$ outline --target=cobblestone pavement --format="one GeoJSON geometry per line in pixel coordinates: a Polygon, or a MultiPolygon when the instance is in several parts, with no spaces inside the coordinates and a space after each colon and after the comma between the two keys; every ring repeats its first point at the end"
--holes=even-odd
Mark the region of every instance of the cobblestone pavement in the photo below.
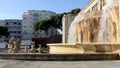
{"type": "Polygon", "coordinates": [[[11,60],[0,60],[0,68],[120,68],[120,60],[108,61],[25,61],[11,60]]]}

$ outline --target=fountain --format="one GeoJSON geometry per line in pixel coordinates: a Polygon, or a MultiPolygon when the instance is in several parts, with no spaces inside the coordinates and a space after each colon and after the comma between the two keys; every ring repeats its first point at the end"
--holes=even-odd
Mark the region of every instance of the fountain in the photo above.
{"type": "Polygon", "coordinates": [[[76,54],[93,53],[118,53],[120,49],[120,34],[119,30],[120,32],[119,17],[119,4],[118,0],[105,0],[106,2],[106,3],[103,8],[102,11],[100,11],[98,10],[86,13],[79,12],[78,16],[76,16],[69,29],[68,42],[69,43],[53,44],[48,44],[50,47],[50,54],[76,54]]]}
{"type": "Polygon", "coordinates": [[[103,11],[100,21],[100,28],[98,36],[98,42],[117,42],[117,35],[118,31],[117,30],[118,26],[117,26],[119,23],[118,19],[119,20],[118,18],[120,17],[118,16],[119,14],[118,10],[119,12],[118,5],[119,4],[114,5],[113,2],[114,4],[113,0],[107,1],[109,0],[106,0],[107,4],[103,7],[103,11]]]}
{"type": "MultiPolygon", "coordinates": [[[[33,42],[31,42],[31,49],[28,48],[26,43],[26,46],[24,50],[24,53],[20,53],[20,45],[18,45],[22,42],[20,40],[16,42],[14,38],[9,41],[8,46],[9,47],[8,52],[7,54],[0,54],[0,58],[3,59],[11,59],[28,60],[46,60],[44,61],[53,60],[58,60],[62,61],[69,60],[105,60],[120,59],[119,57],[120,49],[120,27],[119,29],[120,25],[119,20],[120,17],[119,10],[120,12],[118,0],[105,0],[106,2],[106,6],[105,4],[102,10],[103,11],[97,10],[86,12],[81,12],[76,16],[69,29],[68,38],[68,43],[52,44],[46,44],[50,47],[49,51],[49,55],[48,53],[42,54],[41,53],[44,49],[41,48],[41,46],[40,44],[38,49],[35,49],[35,43],[33,42]]],[[[97,1],[99,0],[96,0],[97,1]]],[[[120,3],[120,0],[119,1],[120,3]]]]}

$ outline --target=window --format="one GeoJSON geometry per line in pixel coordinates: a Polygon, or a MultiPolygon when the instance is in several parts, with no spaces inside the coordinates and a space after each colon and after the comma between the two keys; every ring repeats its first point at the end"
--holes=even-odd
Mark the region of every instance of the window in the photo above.
{"type": "Polygon", "coordinates": [[[39,18],[35,18],[34,17],[33,22],[39,21],[39,18]]]}
{"type": "Polygon", "coordinates": [[[8,21],[6,24],[9,25],[8,21]]]}
{"type": "Polygon", "coordinates": [[[19,34],[22,32],[18,31],[18,35],[19,34]]]}
{"type": "Polygon", "coordinates": [[[38,18],[39,14],[38,13],[34,13],[33,16],[37,16],[38,18]]]}
{"type": "Polygon", "coordinates": [[[19,25],[21,25],[20,21],[18,24],[19,25]]]}
{"type": "Polygon", "coordinates": [[[12,31],[9,32],[12,33],[12,31]]]}
{"type": "Polygon", "coordinates": [[[13,32],[16,33],[16,31],[13,32]]]}
{"type": "Polygon", "coordinates": [[[21,38],[21,36],[16,36],[19,38],[21,38]]]}
{"type": "Polygon", "coordinates": [[[26,28],[26,26],[23,27],[26,28]]]}
{"type": "Polygon", "coordinates": [[[23,30],[25,31],[22,33],[27,34],[27,30],[23,30]]]}
{"type": "Polygon", "coordinates": [[[23,17],[24,20],[27,20],[27,17],[23,17]]]}
{"type": "Polygon", "coordinates": [[[16,24],[16,22],[13,23],[16,24]]]}
{"type": "Polygon", "coordinates": [[[29,27],[32,28],[32,26],[29,27]]]}

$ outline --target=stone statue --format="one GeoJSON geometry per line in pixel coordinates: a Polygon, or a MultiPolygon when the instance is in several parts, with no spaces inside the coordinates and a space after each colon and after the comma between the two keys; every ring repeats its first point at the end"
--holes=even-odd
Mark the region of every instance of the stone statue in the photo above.
{"type": "Polygon", "coordinates": [[[35,53],[35,42],[31,42],[31,50],[30,48],[29,53],[35,53]]]}
{"type": "Polygon", "coordinates": [[[14,47],[12,51],[12,53],[18,53],[19,49],[19,48],[16,41],[14,43],[14,47]]]}
{"type": "Polygon", "coordinates": [[[18,53],[20,50],[21,39],[17,39],[17,41],[15,37],[11,37],[11,38],[8,43],[7,46],[8,44],[8,53],[18,53]]]}
{"type": "Polygon", "coordinates": [[[19,37],[16,42],[17,44],[18,49],[20,50],[21,39],[19,37]]]}
{"type": "Polygon", "coordinates": [[[14,43],[12,42],[16,41],[15,37],[11,37],[11,38],[8,43],[9,44],[14,45],[14,43]]]}
{"type": "Polygon", "coordinates": [[[39,53],[43,52],[42,51],[41,43],[40,45],[39,43],[39,48],[35,50],[39,51],[37,52],[39,53]]]}
{"type": "Polygon", "coordinates": [[[12,53],[12,52],[14,45],[13,45],[10,43],[6,44],[8,45],[8,53],[12,53]]]}
{"type": "Polygon", "coordinates": [[[25,53],[28,53],[28,47],[29,49],[28,44],[26,44],[24,50],[25,53]]]}
{"type": "Polygon", "coordinates": [[[15,37],[11,37],[11,38],[8,43],[7,46],[8,44],[8,53],[12,53],[12,51],[14,47],[14,43],[12,42],[16,41],[15,37]]]}

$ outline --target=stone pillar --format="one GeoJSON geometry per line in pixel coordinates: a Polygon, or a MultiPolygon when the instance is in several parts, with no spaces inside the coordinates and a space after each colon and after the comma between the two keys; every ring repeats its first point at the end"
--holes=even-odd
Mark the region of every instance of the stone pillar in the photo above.
{"type": "Polygon", "coordinates": [[[83,42],[85,42],[85,23],[83,19],[82,24],[82,30],[83,36],[82,34],[83,38],[83,42]]]}
{"type": "Polygon", "coordinates": [[[83,23],[84,24],[83,29],[84,27],[83,31],[84,35],[83,33],[83,42],[90,42],[90,33],[89,28],[90,30],[89,25],[87,19],[85,19],[83,23]]]}
{"type": "Polygon", "coordinates": [[[70,14],[65,14],[63,17],[62,22],[62,26],[63,32],[62,41],[63,43],[67,43],[68,36],[69,28],[76,15],[70,14]]]}
{"type": "Polygon", "coordinates": [[[99,29],[99,22],[97,18],[98,17],[92,19],[92,27],[91,25],[92,29],[92,33],[94,37],[93,38],[91,41],[93,42],[97,42],[97,40],[99,29]]]}
{"type": "Polygon", "coordinates": [[[78,23],[76,27],[76,34],[77,34],[76,38],[78,39],[75,41],[80,43],[82,41],[81,36],[81,25],[80,24],[82,23],[78,23]]]}
{"type": "Polygon", "coordinates": [[[88,23],[87,22],[86,29],[86,41],[89,42],[90,42],[90,28],[88,23]]]}
{"type": "Polygon", "coordinates": [[[82,20],[80,24],[81,26],[81,42],[84,42],[84,24],[83,26],[84,22],[82,20]]]}
{"type": "Polygon", "coordinates": [[[67,18],[68,20],[67,15],[64,15],[62,21],[62,28],[63,32],[62,37],[62,43],[65,43],[66,41],[66,31],[65,27],[66,29],[67,18]]]}

